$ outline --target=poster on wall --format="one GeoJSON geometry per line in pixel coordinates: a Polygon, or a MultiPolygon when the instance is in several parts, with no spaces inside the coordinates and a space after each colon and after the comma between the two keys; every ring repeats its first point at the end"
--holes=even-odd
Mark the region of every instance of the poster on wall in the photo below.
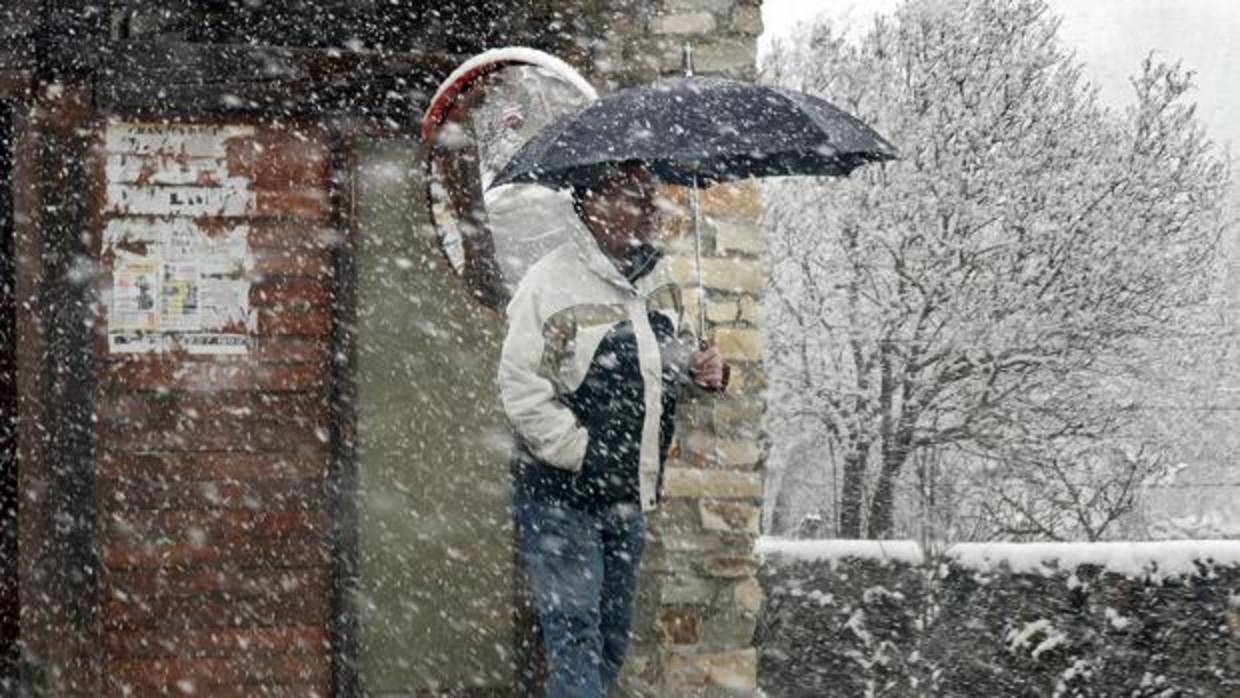
{"type": "Polygon", "coordinates": [[[255,195],[250,179],[230,156],[253,132],[253,127],[170,124],[137,124],[113,121],[106,126],[107,200],[102,255],[105,267],[111,267],[110,301],[106,303],[109,352],[124,353],[183,351],[192,354],[246,354],[257,319],[249,306],[251,258],[248,244],[249,230],[245,217],[254,211],[255,195]]]}
{"type": "Polygon", "coordinates": [[[187,220],[156,221],[119,219],[110,221],[104,232],[105,259],[112,259],[112,283],[108,330],[110,351],[120,353],[182,350],[194,354],[239,354],[248,351],[250,332],[256,320],[249,306],[250,285],[248,274],[251,264],[246,242],[249,227],[240,224],[225,232],[216,231],[214,238],[193,230],[194,222],[187,220]],[[201,236],[194,242],[191,235],[201,236]]]}

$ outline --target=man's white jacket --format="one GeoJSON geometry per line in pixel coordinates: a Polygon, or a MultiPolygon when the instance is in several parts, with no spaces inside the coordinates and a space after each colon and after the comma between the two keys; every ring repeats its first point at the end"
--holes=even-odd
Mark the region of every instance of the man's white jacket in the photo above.
{"type": "Polygon", "coordinates": [[[576,506],[610,505],[618,498],[639,499],[642,510],[652,509],[661,496],[662,466],[671,437],[672,417],[680,388],[688,383],[688,364],[694,342],[685,325],[679,288],[670,279],[656,252],[640,261],[651,266],[633,281],[623,276],[582,225],[575,225],[573,238],[535,263],[521,281],[507,309],[508,327],[498,375],[504,409],[517,435],[518,486],[525,484],[532,493],[576,506]]]}

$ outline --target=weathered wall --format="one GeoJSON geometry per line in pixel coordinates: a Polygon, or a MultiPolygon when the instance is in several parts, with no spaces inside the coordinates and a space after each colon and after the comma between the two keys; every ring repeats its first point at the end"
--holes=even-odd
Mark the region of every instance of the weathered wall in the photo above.
{"type": "Polygon", "coordinates": [[[101,310],[97,348],[98,531],[102,567],[98,582],[104,691],[107,695],[146,695],[173,687],[202,695],[254,695],[261,691],[328,694],[329,524],[328,468],[332,265],[329,250],[328,154],[322,130],[235,124],[112,122],[101,127],[99,176],[105,180],[100,226],[101,310]],[[119,312],[108,306],[125,256],[159,259],[157,251],[172,232],[197,249],[202,273],[231,270],[208,269],[207,245],[232,237],[244,251],[241,275],[226,282],[240,295],[236,330],[250,337],[248,350],[238,354],[194,354],[177,345],[150,352],[114,351],[103,332],[117,327],[119,312]]]}
{"type": "Polygon", "coordinates": [[[896,541],[864,550],[850,542],[810,542],[768,546],[761,577],[768,600],[758,629],[761,686],[772,698],[833,695],[954,696],[1224,696],[1240,694],[1240,543],[1081,544],[1072,549],[976,545],[923,560],[915,545],[896,541]]]}
{"type": "MultiPolygon", "coordinates": [[[[762,240],[758,226],[762,206],[757,185],[718,185],[700,194],[708,331],[733,368],[731,388],[724,394],[685,404],[678,415],[677,438],[666,476],[667,502],[654,517],[641,582],[641,611],[635,626],[636,641],[622,681],[627,695],[691,696],[743,694],[756,686],[757,662],[753,633],[762,597],[752,545],[759,531],[762,491],[764,387],[758,305],[765,281],[762,240]]],[[[615,0],[597,4],[597,20],[582,38],[591,50],[583,68],[601,92],[681,74],[683,43],[693,44],[696,72],[751,80],[756,74],[756,39],[762,28],[758,0],[666,0],[658,3],[615,0]]],[[[684,216],[668,225],[672,268],[685,293],[686,317],[697,319],[697,295],[693,270],[693,247],[684,216]]],[[[672,189],[667,194],[684,205],[687,191],[672,189]]]]}
{"type": "MultiPolygon", "coordinates": [[[[191,689],[200,695],[331,694],[334,644],[331,528],[357,525],[332,508],[354,482],[332,480],[333,450],[350,447],[348,425],[331,399],[343,386],[331,352],[353,298],[335,271],[349,260],[341,241],[349,202],[332,191],[330,160],[347,156],[344,144],[330,136],[335,119],[370,115],[339,82],[343,76],[394,103],[382,105],[412,124],[408,110],[456,56],[493,45],[523,43],[550,50],[581,69],[603,91],[680,73],[682,43],[694,42],[698,73],[753,77],[760,14],[753,0],[586,0],[563,4],[538,0],[511,7],[463,1],[440,9],[440,19],[460,8],[460,22],[448,28],[409,15],[418,32],[396,31],[379,4],[276,2],[253,5],[141,2],[100,6],[83,1],[56,4],[50,19],[91,22],[90,42],[56,40],[45,52],[52,64],[24,63],[0,51],[0,88],[21,98],[18,176],[19,338],[22,637],[27,684],[61,695],[139,695],[191,689]],[[107,335],[118,244],[139,255],[150,231],[197,227],[207,237],[243,232],[249,315],[235,327],[251,342],[245,354],[194,354],[173,343],[155,352],[116,353],[107,335]],[[218,153],[196,154],[174,139],[148,153],[108,140],[109,120],[160,122],[165,115],[174,123],[248,125],[218,153]],[[417,51],[386,65],[382,81],[341,68],[349,59],[387,61],[386,51],[417,51]],[[266,44],[330,51],[261,52],[266,44]],[[167,41],[192,41],[202,52],[168,48],[167,41]],[[245,191],[240,200],[213,190],[234,185],[245,191]],[[139,232],[125,239],[112,234],[127,226],[139,232]],[[141,72],[144,61],[168,70],[141,72]]],[[[754,688],[758,665],[752,635],[762,597],[752,553],[761,504],[763,378],[757,311],[763,281],[757,187],[742,184],[703,192],[708,330],[735,369],[729,393],[684,406],[666,482],[669,502],[652,522],[635,643],[624,694],[684,696],[754,688]]],[[[678,221],[669,230],[678,277],[691,280],[685,225],[678,221]]],[[[696,316],[694,290],[687,285],[688,312],[696,316]]]]}

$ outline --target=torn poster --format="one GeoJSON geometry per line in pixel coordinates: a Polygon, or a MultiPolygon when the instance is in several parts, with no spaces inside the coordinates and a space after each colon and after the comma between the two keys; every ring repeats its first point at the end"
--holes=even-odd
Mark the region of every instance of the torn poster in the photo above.
{"type": "Polygon", "coordinates": [[[230,162],[226,154],[239,141],[253,136],[252,126],[200,126],[181,124],[136,124],[113,121],[106,128],[107,172],[107,220],[103,233],[102,257],[112,274],[107,323],[110,353],[183,351],[195,354],[240,354],[248,351],[257,316],[249,306],[251,258],[246,216],[253,212],[255,192],[244,168],[230,162]]]}

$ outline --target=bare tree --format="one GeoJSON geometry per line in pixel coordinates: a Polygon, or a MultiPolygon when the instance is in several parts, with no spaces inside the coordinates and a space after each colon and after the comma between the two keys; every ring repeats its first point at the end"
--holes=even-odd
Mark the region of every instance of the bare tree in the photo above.
{"type": "MultiPolygon", "coordinates": [[[[1141,478],[1162,463],[1133,427],[1129,387],[1140,383],[1160,337],[1208,296],[1222,225],[1219,206],[1229,178],[1225,160],[1214,152],[1185,97],[1192,84],[1184,70],[1147,59],[1134,81],[1134,105],[1122,114],[1100,107],[1077,62],[1057,43],[1058,23],[1041,0],[910,0],[891,18],[880,19],[858,43],[846,42],[820,22],[798,44],[777,47],[764,69],[765,79],[822,95],[859,115],[901,146],[902,159],[841,181],[786,181],[767,185],[766,225],[771,234],[772,281],[767,310],[774,429],[818,429],[830,441],[841,472],[838,525],[841,536],[886,537],[894,532],[897,483],[914,454],[930,451],[957,457],[957,473],[996,461],[1031,487],[1066,488],[1070,471],[1093,472],[1101,453],[1120,466],[1081,503],[1124,510],[1132,498],[1113,487],[1115,478],[1141,478]]],[[[1082,536],[1098,535],[1112,524],[1089,516],[1079,524],[1082,536]]]]}

